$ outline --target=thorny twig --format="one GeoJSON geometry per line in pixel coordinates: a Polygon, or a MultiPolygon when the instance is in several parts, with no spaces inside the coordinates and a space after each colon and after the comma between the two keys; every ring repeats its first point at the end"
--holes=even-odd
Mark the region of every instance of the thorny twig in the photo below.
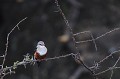
{"type": "MultiPolygon", "coordinates": [[[[4,55],[0,56],[2,59],[3,57],[3,61],[1,66],[0,64],[1,68],[0,70],[1,70],[4,68],[4,64],[6,59],[8,49],[9,41],[10,34],[16,29],[14,28],[18,28],[18,30],[20,30],[18,25],[26,19],[28,17],[25,17],[25,18],[18,22],[16,26],[15,25],[9,33],[8,32],[7,39],[6,46],[4,55]]],[[[9,73],[5,73],[3,76],[3,77],[7,74],[9,73]]],[[[0,71],[0,77],[2,73],[0,71]]]]}
{"type": "MultiPolygon", "coordinates": [[[[114,29],[109,31],[95,38],[93,38],[90,40],[80,41],[75,43],[80,43],[89,42],[93,41],[95,45],[95,48],[97,48],[97,46],[95,42],[95,40],[97,40],[115,31],[120,30],[120,28],[116,28],[114,29]]],[[[93,69],[91,68],[95,69],[93,68],[98,69],[99,64],[100,64],[106,60],[114,54],[118,53],[119,51],[120,53],[120,50],[116,50],[118,51],[115,51],[110,54],[103,59],[98,62],[96,62],[95,66],[89,68],[93,69]]],[[[117,69],[119,67],[115,67],[118,62],[120,59],[119,57],[118,60],[117,60],[115,65],[114,66],[107,69],[101,72],[95,74],[96,76],[106,72],[110,70],[111,70],[111,72],[110,79],[112,79],[113,74],[113,72],[114,74],[113,69],[117,69]]],[[[91,31],[83,31],[85,32],[81,32],[74,34],[74,36],[84,33],[89,33],[91,31]]],[[[91,35],[91,37],[92,37],[92,36],[91,35]]]]}
{"type": "MultiPolygon", "coordinates": [[[[57,6],[59,11],[62,16],[67,27],[66,29],[70,34],[70,35],[72,38],[74,45],[76,49],[77,53],[77,54],[75,55],[80,55],[80,53],[76,45],[76,43],[82,43],[86,42],[93,41],[93,42],[95,46],[96,52],[97,50],[97,46],[95,40],[97,40],[111,33],[112,32],[119,30],[120,30],[120,28],[116,28],[101,35],[95,38],[93,36],[91,32],[89,31],[81,32],[74,34],[73,35],[73,31],[69,24],[69,23],[64,14],[59,4],[58,5],[58,0],[55,0],[55,2],[57,6]],[[92,40],[81,41],[77,42],[76,41],[74,37],[74,36],[78,35],[82,33],[86,33],[84,32],[89,32],[91,34],[92,40]]],[[[89,67],[81,60],[80,56],[79,57],[79,58],[75,56],[77,59],[78,60],[80,61],[82,65],[90,71],[93,75],[95,79],[97,79],[96,75],[95,77],[96,73],[95,75],[94,71],[91,70],[90,67],[89,67]]],[[[114,52],[107,56],[102,60],[97,63],[97,66],[99,66],[99,64],[103,62],[103,61],[107,59],[115,53],[120,51],[119,49],[118,51],[114,51],[114,52]]],[[[119,58],[116,62],[116,64],[112,67],[115,68],[115,66],[119,60],[119,58]]],[[[111,79],[113,74],[113,69],[111,75],[110,79],[111,79]]],[[[105,72],[109,70],[109,69],[106,70],[102,72],[105,72]]],[[[98,72],[98,74],[99,74],[99,73],[98,72]]]]}
{"type": "MultiPolygon", "coordinates": [[[[107,34],[111,34],[110,33],[115,31],[120,30],[120,28],[116,28],[103,34],[93,39],[89,40],[81,41],[75,43],[81,43],[94,41],[99,39],[107,35],[107,34]]],[[[74,34],[74,36],[78,35],[82,33],[88,32],[90,31],[83,31],[85,32],[81,32],[74,34]]]]}
{"type": "Polygon", "coordinates": [[[111,70],[112,71],[111,74],[110,79],[112,78],[113,73],[113,69],[120,69],[120,67],[116,67],[116,66],[120,59],[120,55],[119,57],[113,66],[108,68],[108,69],[105,70],[95,74],[95,75],[99,75],[109,71],[111,70]]]}
{"type": "MultiPolygon", "coordinates": [[[[4,77],[9,74],[12,74],[14,72],[15,74],[15,71],[14,71],[17,67],[22,65],[26,68],[27,63],[28,64],[30,64],[34,65],[36,61],[39,61],[37,60],[36,60],[31,56],[28,54],[27,53],[24,57],[23,61],[19,62],[19,61],[14,62],[14,64],[12,66],[0,69],[0,74],[1,74],[0,78],[2,79],[4,77]],[[8,71],[8,72],[7,73],[7,71],[8,71]]],[[[62,58],[67,58],[65,57],[76,55],[72,53],[64,55],[63,55],[56,57],[56,56],[52,58],[47,58],[40,61],[38,62],[45,61],[54,60],[62,58]]]]}
{"type": "Polygon", "coordinates": [[[0,77],[0,79],[3,79],[5,76],[13,73],[14,75],[15,71],[10,71],[12,72],[8,72],[4,74],[4,75],[0,77]]]}
{"type": "MultiPolygon", "coordinates": [[[[67,29],[66,29],[69,33],[72,38],[73,42],[77,52],[77,55],[81,54],[80,53],[76,45],[76,42],[74,36],[73,31],[70,25],[69,24],[68,19],[67,21],[66,17],[63,12],[59,4],[58,5],[58,0],[55,0],[55,2],[57,6],[59,11],[62,16],[67,27],[67,29]]],[[[79,55],[79,60],[81,64],[93,74],[94,77],[95,72],[94,74],[94,70],[93,72],[81,59],[79,55]]],[[[96,79],[95,76],[94,78],[96,79]]]]}
{"type": "MultiPolygon", "coordinates": [[[[113,68],[116,66],[120,59],[120,55],[119,57],[115,63],[112,67],[113,68]]],[[[110,79],[112,79],[113,74],[114,72],[112,68],[111,71],[110,79]]]]}
{"type": "Polygon", "coordinates": [[[25,18],[18,22],[16,26],[12,28],[12,30],[8,33],[7,38],[6,46],[5,53],[3,56],[4,58],[3,59],[2,68],[3,68],[7,54],[8,46],[9,42],[9,38],[10,34],[14,31],[16,27],[19,29],[19,26],[17,26],[27,18],[26,16],[25,18]]]}
{"type": "Polygon", "coordinates": [[[100,61],[97,63],[99,64],[103,62],[113,55],[114,54],[120,52],[120,50],[116,50],[118,51],[115,51],[110,54],[100,61]]]}
{"type": "MultiPolygon", "coordinates": [[[[91,41],[94,43],[95,48],[96,52],[98,50],[97,45],[95,41],[96,41],[96,37],[95,39],[91,31],[82,31],[84,32],[80,32],[72,35],[74,35],[74,36],[85,33],[90,33],[90,35],[92,39],[91,41]]],[[[89,42],[90,42],[90,40],[86,40],[84,41],[80,41],[80,43],[89,42]]],[[[77,42],[75,41],[75,43],[79,43],[77,42]]]]}

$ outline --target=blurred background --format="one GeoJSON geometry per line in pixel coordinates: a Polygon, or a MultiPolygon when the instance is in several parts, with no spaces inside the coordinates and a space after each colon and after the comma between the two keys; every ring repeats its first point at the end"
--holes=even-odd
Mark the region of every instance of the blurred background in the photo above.
{"type": "MultiPolygon", "coordinates": [[[[65,32],[66,26],[62,17],[58,11],[54,0],[0,0],[0,55],[3,55],[5,50],[6,39],[7,35],[14,26],[21,20],[26,17],[28,17],[26,20],[19,25],[20,30],[15,29],[11,35],[9,41],[8,53],[5,65],[10,66],[16,61],[22,61],[24,57],[22,56],[28,53],[31,55],[33,55],[36,49],[36,46],[37,42],[41,40],[45,42],[46,46],[48,49],[48,53],[47,58],[57,56],[63,55],[71,53],[75,53],[75,48],[70,38],[66,36],[65,37],[65,32]]],[[[95,38],[115,28],[116,28],[120,27],[120,1],[118,0],[58,0],[60,5],[68,20],[70,25],[73,30],[73,33],[76,33],[84,31],[91,31],[91,34],[92,32],[94,38],[95,38]]],[[[40,66],[38,69],[37,65],[31,66],[33,65],[27,65],[27,68],[24,68],[24,66],[19,66],[16,70],[16,74],[9,75],[4,78],[7,79],[92,79],[92,78],[89,72],[80,64],[76,63],[74,59],[70,56],[65,58],[48,61],[45,61],[41,62],[40,66]]],[[[120,46],[120,30],[111,33],[107,35],[106,36],[96,40],[96,44],[98,49],[96,52],[94,44],[93,42],[89,42],[77,44],[79,51],[80,51],[82,60],[89,66],[93,66],[95,63],[104,58],[104,57],[117,50],[119,50],[120,46]]],[[[107,68],[113,66],[116,60],[118,59],[119,53],[117,53],[101,64],[100,65],[99,69],[95,71],[98,72],[102,71],[107,68]]],[[[78,35],[75,37],[77,42],[78,41],[83,41],[91,39],[90,33],[85,33],[78,35]]],[[[105,72],[107,73],[99,75],[99,79],[109,79],[110,75],[110,72],[105,72]]],[[[120,76],[119,77],[120,70],[115,70],[112,79],[118,79],[120,76]]],[[[0,63],[2,63],[2,58],[0,58],[0,63]]]]}

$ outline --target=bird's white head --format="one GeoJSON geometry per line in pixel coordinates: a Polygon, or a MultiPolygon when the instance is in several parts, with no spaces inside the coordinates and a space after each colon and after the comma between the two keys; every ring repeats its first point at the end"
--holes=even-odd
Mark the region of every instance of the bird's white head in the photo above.
{"type": "Polygon", "coordinates": [[[44,42],[43,41],[39,41],[37,44],[37,46],[40,45],[41,46],[45,46],[44,42]]]}

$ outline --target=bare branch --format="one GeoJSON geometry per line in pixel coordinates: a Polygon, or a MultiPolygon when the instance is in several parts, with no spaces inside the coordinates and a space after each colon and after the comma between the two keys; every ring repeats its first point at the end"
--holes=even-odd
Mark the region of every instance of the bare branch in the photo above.
{"type": "Polygon", "coordinates": [[[113,55],[114,54],[120,52],[120,50],[116,50],[118,51],[115,51],[110,54],[100,61],[97,63],[99,64],[103,62],[113,55]]]}
{"type": "Polygon", "coordinates": [[[97,45],[95,41],[95,39],[92,33],[90,31],[90,34],[94,44],[96,52],[97,52],[98,48],[97,50],[97,45]]]}
{"type": "Polygon", "coordinates": [[[112,69],[111,72],[110,79],[112,79],[113,73],[114,73],[112,69]]]}
{"type": "Polygon", "coordinates": [[[120,67],[115,67],[120,59],[120,57],[119,57],[113,66],[108,68],[108,69],[105,70],[94,75],[99,75],[109,71],[111,70],[112,71],[111,74],[110,79],[111,79],[113,74],[113,70],[116,69],[120,68],[120,67]]]}
{"type": "Polygon", "coordinates": [[[3,55],[1,56],[0,57],[1,58],[5,56],[3,55]]]}
{"type": "MultiPolygon", "coordinates": [[[[96,50],[97,52],[97,45],[95,41],[95,39],[92,33],[90,32],[92,31],[82,31],[84,32],[80,32],[72,35],[74,35],[74,36],[85,33],[90,33],[90,35],[94,44],[96,50]]],[[[89,40],[85,40],[88,42],[92,40],[87,41],[89,40]]],[[[77,43],[77,42],[76,41],[76,43],[77,43]]]]}
{"type": "MultiPolygon", "coordinates": [[[[100,39],[101,38],[115,31],[120,30],[120,28],[116,28],[103,34],[93,39],[89,40],[81,41],[75,43],[82,43],[89,42],[100,39]]],[[[74,36],[78,35],[82,33],[88,32],[90,31],[84,31],[86,32],[81,32],[74,34],[74,36]]]]}
{"type": "MultiPolygon", "coordinates": [[[[14,72],[15,74],[15,71],[12,70],[14,70],[19,66],[23,65],[24,66],[26,67],[27,64],[30,64],[35,65],[33,64],[39,60],[36,60],[31,56],[28,54],[27,53],[24,57],[23,61],[19,62],[19,61],[14,62],[14,64],[12,66],[8,67],[7,67],[0,69],[0,74],[3,76],[0,76],[0,78],[2,78],[9,74],[12,74],[14,72]]],[[[56,57],[56,56],[52,58],[47,58],[40,61],[38,62],[45,61],[54,60],[62,58],[64,58],[75,55],[76,54],[71,53],[69,54],[63,55],[56,57]]]]}
{"type": "Polygon", "coordinates": [[[8,72],[4,74],[4,75],[0,77],[0,79],[2,79],[7,75],[11,74],[15,74],[15,72],[13,71],[9,72],[8,72]]]}
{"type": "Polygon", "coordinates": [[[76,54],[72,53],[69,53],[71,54],[68,54],[56,57],[50,58],[45,59],[45,61],[58,59],[63,58],[65,58],[69,56],[74,56],[76,54]]]}
{"type": "MultiPolygon", "coordinates": [[[[113,68],[116,66],[120,59],[120,56],[113,66],[113,68]]],[[[115,71],[111,70],[111,74],[110,79],[112,79],[112,77],[114,72],[115,71]]]]}
{"type": "Polygon", "coordinates": [[[18,24],[14,27],[12,29],[8,34],[7,36],[7,40],[6,45],[5,54],[3,55],[4,57],[2,65],[2,69],[3,68],[7,54],[8,49],[9,39],[10,34],[14,31],[16,27],[19,29],[19,26],[17,26],[27,18],[26,16],[25,18],[20,21],[18,22],[20,23],[16,23],[18,24]]]}
{"type": "MultiPolygon", "coordinates": [[[[64,14],[59,4],[58,5],[58,0],[55,0],[55,2],[57,6],[59,11],[62,16],[67,27],[66,29],[72,38],[74,45],[76,49],[78,56],[80,53],[76,45],[76,42],[74,36],[73,31],[70,25],[69,24],[69,23],[64,14]]],[[[84,67],[90,71],[93,75],[93,77],[95,73],[93,72],[95,71],[93,71],[82,61],[80,57],[79,56],[79,60],[84,67]]],[[[95,76],[94,78],[96,79],[95,76]]]]}

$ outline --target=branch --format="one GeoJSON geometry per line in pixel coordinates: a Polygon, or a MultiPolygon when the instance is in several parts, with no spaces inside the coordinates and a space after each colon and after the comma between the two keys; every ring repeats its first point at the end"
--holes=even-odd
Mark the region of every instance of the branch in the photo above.
{"type": "MultiPolygon", "coordinates": [[[[85,68],[88,69],[91,73],[93,75],[93,77],[96,79],[96,77],[94,77],[94,74],[95,74],[94,71],[91,70],[81,59],[80,56],[78,56],[78,55],[80,55],[80,53],[77,47],[76,42],[74,37],[73,31],[70,25],[69,24],[68,20],[66,18],[59,4],[58,4],[58,0],[55,0],[55,3],[56,3],[58,9],[63,18],[67,28],[66,29],[70,35],[74,44],[75,49],[76,47],[77,55],[76,56],[78,56],[77,58],[78,58],[77,60],[79,61],[85,68]],[[78,57],[79,57],[79,58],[78,57]]],[[[76,58],[76,57],[75,57],[76,58]]]]}
{"type": "MultiPolygon", "coordinates": [[[[120,28],[116,28],[114,29],[109,31],[95,38],[90,40],[81,41],[75,42],[78,43],[82,43],[94,41],[99,39],[115,31],[120,30],[120,28]]],[[[91,32],[89,31],[83,31],[85,32],[81,32],[74,34],[74,36],[78,35],[82,33],[91,32]]]]}
{"type": "MultiPolygon", "coordinates": [[[[26,69],[26,65],[29,64],[34,65],[36,61],[37,62],[39,60],[35,60],[32,55],[31,57],[29,54],[25,54],[27,55],[24,55],[24,59],[20,62],[18,61],[14,62],[14,64],[12,66],[0,69],[0,76],[1,74],[0,78],[6,77],[5,76],[13,73],[14,72],[15,74],[15,69],[19,67],[17,66],[19,66],[23,65],[26,69]]],[[[54,60],[62,58],[64,58],[75,55],[76,54],[71,53],[69,54],[63,55],[56,57],[56,56],[52,58],[47,58],[40,61],[38,62],[45,61],[54,60]]]]}
{"type": "Polygon", "coordinates": [[[3,57],[2,69],[3,68],[6,58],[8,49],[9,39],[10,34],[16,29],[14,28],[18,28],[18,30],[20,30],[18,25],[26,19],[28,17],[25,17],[25,18],[18,22],[16,26],[15,25],[9,33],[8,32],[6,45],[5,54],[3,55],[4,59],[3,57]]]}
{"type": "Polygon", "coordinates": [[[15,29],[16,28],[18,28],[18,30],[20,30],[19,27],[19,24],[25,20],[26,19],[28,18],[26,16],[25,18],[18,22],[16,26],[15,25],[9,33],[8,32],[7,39],[6,46],[5,50],[4,55],[0,56],[0,58],[3,58],[3,61],[1,65],[0,66],[1,66],[0,73],[0,78],[3,79],[3,77],[4,77],[9,74],[14,73],[14,71],[11,71],[11,68],[13,67],[8,67],[4,68],[4,64],[6,59],[8,48],[9,42],[9,38],[11,34],[15,29]],[[5,72],[8,70],[9,70],[9,72],[5,72]]]}
{"type": "Polygon", "coordinates": [[[118,51],[115,51],[110,54],[100,61],[97,63],[99,64],[103,62],[113,55],[114,54],[120,52],[120,50],[116,50],[118,51]]]}
{"type": "Polygon", "coordinates": [[[110,78],[111,79],[113,74],[113,70],[116,69],[120,69],[120,67],[115,67],[120,59],[120,55],[119,57],[113,66],[108,68],[109,69],[104,70],[104,71],[97,73],[94,75],[99,75],[109,71],[111,70],[112,72],[110,78]]]}

